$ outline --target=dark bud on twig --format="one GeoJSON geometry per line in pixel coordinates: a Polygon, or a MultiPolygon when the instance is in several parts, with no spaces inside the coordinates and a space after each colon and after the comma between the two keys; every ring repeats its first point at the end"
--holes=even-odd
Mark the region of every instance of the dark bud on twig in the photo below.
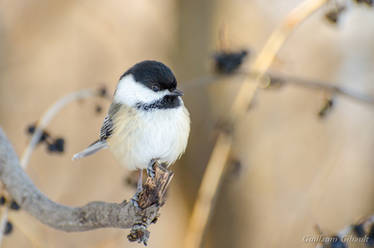
{"type": "Polygon", "coordinates": [[[339,14],[334,10],[332,10],[328,11],[325,15],[325,18],[331,23],[336,24],[338,21],[339,14]]]}
{"type": "Polygon", "coordinates": [[[40,135],[39,143],[44,143],[42,142],[46,141],[49,136],[49,134],[45,131],[43,129],[43,132],[41,136],[40,135]]]}
{"type": "Polygon", "coordinates": [[[108,96],[107,95],[107,90],[105,86],[101,86],[103,87],[99,88],[98,92],[99,96],[104,97],[108,96]]]}
{"type": "MultiPolygon", "coordinates": [[[[36,128],[36,124],[30,124],[27,128],[27,134],[32,135],[35,133],[36,128]]],[[[44,143],[42,142],[46,141],[49,136],[48,131],[47,133],[44,129],[41,136],[40,135],[39,143],[44,143]]]]}
{"type": "Polygon", "coordinates": [[[0,199],[0,206],[1,206],[5,205],[6,201],[6,198],[3,196],[1,196],[0,199]]]}
{"type": "Polygon", "coordinates": [[[12,233],[13,229],[13,225],[12,223],[8,221],[6,224],[4,232],[4,235],[8,235],[12,233]]]}
{"type": "Polygon", "coordinates": [[[346,9],[346,6],[335,6],[334,8],[330,10],[325,14],[325,18],[331,23],[335,24],[338,23],[340,16],[346,9]]]}
{"type": "Polygon", "coordinates": [[[54,143],[50,143],[52,144],[48,144],[47,149],[48,152],[56,152],[56,148],[54,143]]]}
{"type": "Polygon", "coordinates": [[[239,66],[240,67],[244,60],[247,56],[249,54],[247,50],[241,50],[243,51],[235,52],[228,52],[222,51],[218,52],[213,56],[214,60],[214,68],[215,72],[222,74],[229,74],[233,73],[238,70],[239,66]]]}
{"type": "Polygon", "coordinates": [[[371,224],[369,231],[369,233],[367,235],[368,239],[367,243],[370,247],[373,246],[374,246],[374,224],[371,224]]]}
{"type": "Polygon", "coordinates": [[[57,138],[53,143],[49,144],[48,143],[47,150],[47,151],[52,152],[60,153],[64,152],[64,150],[65,142],[63,138],[57,138]]]}
{"type": "Polygon", "coordinates": [[[353,0],[358,4],[366,4],[368,6],[372,7],[374,2],[373,0],[353,0]]]}
{"type": "MultiPolygon", "coordinates": [[[[63,138],[56,138],[54,141],[53,139],[47,131],[43,130],[39,140],[39,143],[46,143],[48,152],[56,152],[60,153],[64,152],[64,146],[65,142],[63,138]]],[[[27,131],[28,134],[32,135],[34,134],[36,129],[36,125],[34,124],[32,124],[28,126],[27,131]]]]}
{"type": "Polygon", "coordinates": [[[64,148],[65,142],[63,138],[57,138],[55,141],[55,143],[56,151],[61,153],[64,152],[64,148]]]}
{"type": "Polygon", "coordinates": [[[235,159],[231,161],[231,172],[230,174],[235,177],[238,177],[240,174],[242,170],[242,166],[243,168],[241,161],[237,159],[235,159]]]}
{"type": "Polygon", "coordinates": [[[36,125],[34,124],[32,124],[28,126],[27,129],[27,134],[31,134],[30,135],[34,133],[36,128],[36,125]]]}
{"type": "Polygon", "coordinates": [[[12,202],[11,202],[9,207],[11,210],[15,210],[16,211],[20,209],[20,207],[16,201],[12,200],[12,202]]]}
{"type": "Polygon", "coordinates": [[[332,109],[334,105],[334,100],[331,98],[327,98],[323,106],[319,112],[318,115],[320,119],[325,118],[328,113],[331,112],[332,109]]]}
{"type": "Polygon", "coordinates": [[[358,225],[353,225],[352,230],[353,228],[353,232],[356,236],[360,238],[365,236],[365,232],[364,228],[362,224],[356,224],[358,225]]]}
{"type": "Polygon", "coordinates": [[[102,106],[98,104],[97,104],[95,108],[95,112],[99,114],[102,112],[102,106]]]}

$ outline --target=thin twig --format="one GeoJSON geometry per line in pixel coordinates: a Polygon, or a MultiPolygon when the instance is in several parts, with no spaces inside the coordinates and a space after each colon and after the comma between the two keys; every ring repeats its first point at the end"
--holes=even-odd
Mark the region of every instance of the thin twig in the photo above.
{"type": "Polygon", "coordinates": [[[270,79],[276,80],[280,80],[281,83],[291,84],[297,86],[318,90],[321,90],[333,93],[334,94],[339,94],[360,102],[369,104],[374,105],[374,97],[354,90],[339,86],[339,85],[326,82],[305,79],[293,76],[273,73],[268,73],[270,79]]]}
{"type": "Polygon", "coordinates": [[[8,208],[9,207],[5,206],[2,212],[2,215],[0,221],[0,246],[1,248],[3,238],[4,236],[4,234],[6,227],[8,219],[8,208]]]}
{"type": "MultiPolygon", "coordinates": [[[[333,94],[341,95],[349,98],[353,100],[371,105],[374,105],[374,96],[368,95],[353,89],[348,88],[341,86],[337,83],[334,83],[302,78],[286,74],[282,74],[274,72],[269,72],[264,75],[263,80],[270,86],[273,81],[278,82],[285,85],[292,85],[306,88],[315,90],[319,90],[329,92],[333,94]]],[[[225,75],[208,75],[189,81],[185,84],[184,88],[194,87],[204,85],[212,84],[216,84],[219,79],[230,77],[237,75],[246,76],[254,78],[258,76],[258,73],[251,71],[239,71],[235,74],[225,75]]],[[[232,82],[237,82],[236,80],[232,82]]]]}
{"type": "Polygon", "coordinates": [[[49,124],[52,120],[64,107],[70,103],[87,98],[92,97],[99,96],[97,89],[86,89],[71,93],[63,97],[52,105],[42,116],[42,118],[37,122],[36,129],[34,133],[28,146],[24,152],[21,159],[21,164],[22,168],[26,169],[32,153],[37,144],[38,144],[43,131],[49,124]]]}
{"type": "MultiPolygon", "coordinates": [[[[253,71],[255,71],[259,74],[254,78],[248,77],[242,85],[233,103],[229,118],[229,126],[233,125],[238,120],[247,112],[247,109],[254,97],[260,84],[261,80],[273,61],[277,53],[294,29],[303,21],[318,9],[325,4],[328,0],[306,0],[292,11],[285,19],[282,23],[272,34],[263,48],[258,55],[252,66],[253,71]]],[[[218,136],[216,143],[204,174],[201,185],[199,189],[197,198],[192,213],[184,245],[185,248],[200,248],[202,240],[209,218],[213,204],[216,195],[228,161],[232,144],[232,136],[231,132],[221,131],[218,136]]]]}
{"type": "MultiPolygon", "coordinates": [[[[33,151],[39,142],[44,129],[47,127],[52,120],[64,107],[73,102],[79,100],[91,97],[98,96],[102,97],[96,89],[86,89],[71,93],[63,97],[52,105],[45,113],[37,123],[35,131],[32,136],[31,140],[23,153],[21,160],[21,168],[26,169],[30,159],[33,151]]],[[[8,219],[8,208],[9,207],[5,206],[0,220],[0,247],[3,239],[3,234],[5,230],[8,219]]]]}

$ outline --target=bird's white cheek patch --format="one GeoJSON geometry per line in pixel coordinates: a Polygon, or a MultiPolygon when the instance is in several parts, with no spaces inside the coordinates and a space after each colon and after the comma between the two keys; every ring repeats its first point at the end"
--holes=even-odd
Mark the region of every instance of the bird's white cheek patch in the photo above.
{"type": "Polygon", "coordinates": [[[167,94],[167,90],[156,92],[153,91],[140,83],[136,82],[133,75],[129,74],[124,77],[119,81],[116,92],[114,97],[114,101],[125,104],[128,106],[135,106],[138,102],[145,103],[151,103],[160,99],[167,94]]]}

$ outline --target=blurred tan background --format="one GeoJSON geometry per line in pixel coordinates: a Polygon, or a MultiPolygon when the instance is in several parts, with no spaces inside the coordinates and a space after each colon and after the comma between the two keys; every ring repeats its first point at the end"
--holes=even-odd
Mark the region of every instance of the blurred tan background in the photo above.
{"type": "MultiPolygon", "coordinates": [[[[220,0],[170,0],[48,1],[44,0],[24,1],[0,0],[0,123],[20,156],[29,139],[25,132],[26,127],[37,120],[54,101],[71,92],[85,88],[95,88],[105,85],[113,93],[119,76],[133,64],[144,59],[161,60],[173,69],[181,87],[185,89],[185,103],[191,112],[192,128],[189,146],[182,160],[172,167],[176,174],[171,186],[167,203],[162,209],[158,223],[150,227],[151,235],[149,247],[181,247],[192,205],[216,135],[215,124],[227,111],[239,85],[239,79],[234,77],[220,84],[204,86],[188,86],[190,81],[209,73],[211,55],[217,49],[218,35],[222,26],[226,28],[231,49],[251,48],[254,54],[261,48],[271,32],[287,13],[302,1],[220,0]]],[[[203,247],[290,247],[311,246],[302,241],[303,236],[313,234],[313,226],[319,224],[325,231],[336,231],[364,216],[374,213],[373,188],[374,111],[372,107],[338,96],[333,111],[324,120],[318,119],[317,114],[323,104],[325,93],[290,86],[277,90],[259,91],[254,106],[239,124],[236,133],[234,153],[243,165],[240,174],[229,174],[225,178],[204,243],[203,247]]],[[[101,99],[90,99],[77,103],[73,103],[61,112],[48,129],[53,136],[63,136],[67,141],[64,155],[47,154],[44,146],[38,147],[31,160],[27,172],[39,188],[53,200],[67,205],[81,205],[93,200],[114,201],[119,202],[131,196],[135,190],[123,182],[128,172],[120,167],[107,150],[72,163],[71,156],[95,140],[109,103],[101,99]],[[104,113],[95,113],[96,104],[103,105],[104,113]]],[[[305,22],[291,37],[282,49],[272,70],[311,79],[335,82],[374,95],[374,10],[360,6],[350,6],[337,26],[332,25],[323,18],[324,8],[305,22]]],[[[81,233],[64,233],[44,226],[23,211],[11,213],[10,219],[15,226],[15,231],[4,239],[2,247],[140,247],[127,241],[128,230],[104,229],[81,233]]]]}

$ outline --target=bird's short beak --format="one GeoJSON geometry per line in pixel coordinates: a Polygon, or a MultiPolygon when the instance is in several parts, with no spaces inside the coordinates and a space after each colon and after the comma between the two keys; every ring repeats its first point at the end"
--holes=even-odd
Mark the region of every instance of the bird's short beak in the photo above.
{"type": "Polygon", "coordinates": [[[172,93],[169,95],[178,96],[183,96],[184,95],[183,91],[179,90],[180,89],[176,89],[170,92],[172,93]]]}

